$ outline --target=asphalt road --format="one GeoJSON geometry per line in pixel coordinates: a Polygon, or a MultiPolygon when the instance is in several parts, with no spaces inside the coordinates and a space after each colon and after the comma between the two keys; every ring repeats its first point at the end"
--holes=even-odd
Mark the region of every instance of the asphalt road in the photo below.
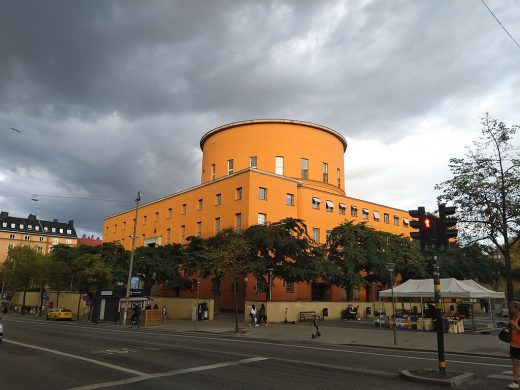
{"type": "MultiPolygon", "coordinates": [[[[438,389],[438,386],[406,382],[398,376],[400,369],[437,368],[437,355],[430,353],[386,350],[337,345],[325,345],[312,341],[301,343],[285,343],[253,340],[243,336],[221,335],[187,332],[179,333],[140,329],[127,329],[120,327],[98,327],[77,323],[53,323],[27,318],[3,318],[5,330],[4,341],[0,346],[0,389],[191,389],[382,389],[429,389],[438,389]]],[[[489,389],[504,388],[511,376],[510,360],[453,355],[447,355],[448,371],[474,372],[477,378],[462,387],[469,389],[489,389]]]]}

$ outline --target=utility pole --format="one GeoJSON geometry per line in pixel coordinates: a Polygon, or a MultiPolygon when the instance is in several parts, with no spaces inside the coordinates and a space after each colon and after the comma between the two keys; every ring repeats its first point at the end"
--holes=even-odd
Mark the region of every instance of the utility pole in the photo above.
{"type": "Polygon", "coordinates": [[[135,244],[137,223],[139,203],[142,195],[140,191],[137,194],[135,201],[136,201],[135,213],[134,226],[133,228],[132,243],[129,270],[127,284],[126,295],[126,299],[124,312],[123,319],[123,325],[126,325],[128,310],[130,293],[132,273],[133,266],[133,262],[135,250],[135,244]]]}

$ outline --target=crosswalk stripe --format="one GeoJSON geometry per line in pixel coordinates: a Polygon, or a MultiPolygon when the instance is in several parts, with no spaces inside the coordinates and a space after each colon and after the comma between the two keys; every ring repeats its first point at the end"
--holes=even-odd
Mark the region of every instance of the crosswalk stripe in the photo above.
{"type": "Polygon", "coordinates": [[[489,378],[498,379],[503,379],[510,380],[512,379],[511,375],[504,375],[492,374],[494,375],[490,375],[486,376],[489,378]]]}

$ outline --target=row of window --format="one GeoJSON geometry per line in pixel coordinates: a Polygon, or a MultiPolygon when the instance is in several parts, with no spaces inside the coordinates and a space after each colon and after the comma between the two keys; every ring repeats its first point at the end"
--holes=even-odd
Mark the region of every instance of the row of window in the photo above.
{"type": "MultiPolygon", "coordinates": [[[[258,279],[256,285],[256,291],[257,293],[266,292],[268,287],[263,279],[258,279]]],[[[285,292],[288,293],[293,293],[295,292],[294,287],[294,282],[284,281],[285,287],[285,292]]]]}
{"type": "MultiPolygon", "coordinates": [[[[320,209],[321,201],[320,197],[312,197],[312,209],[320,209]]],[[[325,200],[325,208],[326,212],[333,212],[334,208],[334,203],[329,200],[325,200]]],[[[358,218],[358,206],[351,205],[350,212],[351,217],[358,218]]],[[[363,207],[361,215],[362,219],[370,220],[370,211],[363,207]]],[[[338,210],[339,214],[344,215],[346,214],[346,205],[343,203],[338,203],[338,210]]],[[[380,213],[377,211],[372,211],[373,221],[380,222],[380,213]]],[[[390,223],[390,215],[387,213],[383,213],[383,221],[386,225],[390,223]]],[[[393,219],[393,224],[399,227],[400,221],[400,217],[394,214],[393,219]]],[[[403,226],[409,227],[409,220],[403,217],[403,226]]]]}
{"type": "MultiPolygon", "coordinates": [[[[3,229],[8,227],[8,223],[3,221],[2,225],[3,229]]],[[[16,224],[11,222],[10,227],[12,229],[16,229],[16,224]]],[[[34,231],[40,231],[40,227],[38,225],[34,226],[34,231]]],[[[21,230],[25,229],[25,225],[21,224],[19,224],[19,229],[21,230]]],[[[52,233],[56,233],[57,231],[58,230],[54,227],[50,229],[52,233]]],[[[29,230],[33,230],[33,226],[31,225],[27,225],[27,229],[29,230]]],[[[67,234],[72,234],[72,230],[67,228],[66,233],[67,234]]],[[[64,234],[64,229],[60,227],[59,232],[60,234],[64,234]]],[[[44,232],[48,232],[49,228],[45,226],[43,229],[44,232]]]]}
{"type": "MultiPolygon", "coordinates": [[[[52,240],[52,244],[55,245],[59,244],[60,243],[58,238],[53,238],[52,240]]],[[[64,241],[66,245],[73,245],[72,240],[68,239],[64,241]]],[[[39,252],[43,252],[44,248],[43,246],[37,246],[37,251],[39,252]]],[[[16,245],[17,244],[9,243],[8,245],[8,249],[11,249],[15,247],[16,245]]],[[[42,241],[44,240],[39,240],[42,241]]],[[[50,247],[49,250],[50,252],[50,247]]]]}
{"type": "MultiPolygon", "coordinates": [[[[275,156],[275,174],[284,176],[284,156],[275,156]]],[[[302,179],[308,179],[309,165],[309,160],[306,158],[300,158],[301,175],[300,175],[302,179]]],[[[322,181],[325,183],[329,183],[329,174],[328,163],[322,161],[322,181]]],[[[256,169],[258,165],[258,156],[251,156],[249,159],[249,167],[256,169]]],[[[227,169],[228,175],[234,174],[234,159],[229,159],[227,162],[227,169]]],[[[216,164],[211,164],[211,180],[216,180],[216,164]]],[[[337,186],[341,188],[341,170],[337,167],[337,186]]]]}

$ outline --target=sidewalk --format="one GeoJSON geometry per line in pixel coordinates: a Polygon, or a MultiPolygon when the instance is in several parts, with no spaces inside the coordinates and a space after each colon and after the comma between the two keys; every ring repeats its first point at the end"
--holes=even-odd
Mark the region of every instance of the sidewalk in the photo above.
{"type": "MultiPolygon", "coordinates": [[[[380,329],[367,324],[366,328],[355,328],[345,327],[341,320],[319,321],[320,337],[313,339],[311,334],[315,333],[315,329],[310,322],[291,324],[270,324],[266,326],[250,327],[247,323],[239,322],[239,332],[237,337],[285,342],[298,341],[305,341],[315,343],[343,345],[352,345],[427,351],[437,351],[437,332],[428,332],[413,330],[396,330],[397,345],[394,345],[393,330],[385,328],[380,329]]],[[[490,334],[483,334],[470,332],[454,334],[449,332],[444,334],[445,353],[457,353],[509,359],[509,344],[500,341],[497,336],[499,331],[495,331],[490,334]]],[[[223,318],[210,321],[198,321],[196,331],[220,334],[235,334],[235,324],[233,318],[223,318]]],[[[158,329],[169,331],[195,331],[195,323],[187,320],[170,320],[168,324],[147,328],[151,330],[158,329]]]]}

